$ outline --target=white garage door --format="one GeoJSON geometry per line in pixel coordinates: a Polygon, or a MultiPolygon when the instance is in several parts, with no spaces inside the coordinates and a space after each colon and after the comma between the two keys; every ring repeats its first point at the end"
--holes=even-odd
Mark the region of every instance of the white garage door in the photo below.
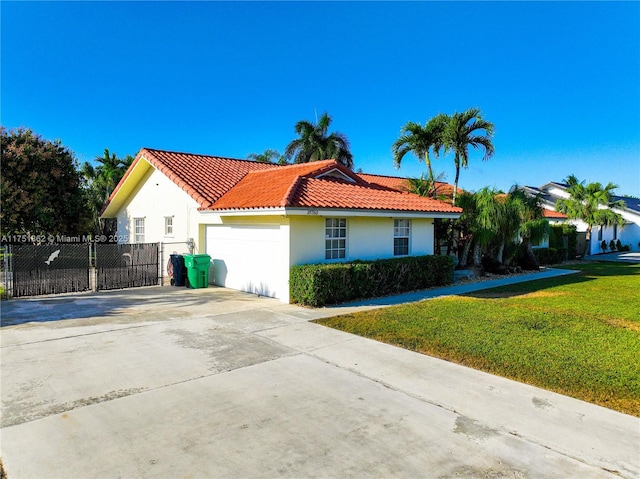
{"type": "Polygon", "coordinates": [[[245,225],[221,226],[216,225],[206,227],[206,253],[211,256],[213,265],[210,271],[209,282],[217,285],[272,297],[281,297],[282,290],[280,252],[280,227],[271,225],[245,225]]]}

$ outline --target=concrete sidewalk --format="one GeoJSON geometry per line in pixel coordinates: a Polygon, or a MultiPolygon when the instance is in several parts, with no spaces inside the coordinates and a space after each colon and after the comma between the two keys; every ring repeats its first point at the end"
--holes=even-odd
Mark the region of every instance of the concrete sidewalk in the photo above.
{"type": "Polygon", "coordinates": [[[594,255],[585,256],[584,259],[586,261],[606,261],[621,262],[636,263],[640,263],[640,252],[628,251],[630,252],[617,252],[594,255]]]}
{"type": "MultiPolygon", "coordinates": [[[[291,478],[323,477],[530,478],[637,478],[640,474],[640,419],[468,368],[314,324],[310,320],[377,306],[369,304],[317,309],[302,308],[220,288],[181,290],[174,288],[152,288],[60,299],[3,302],[2,315],[15,324],[2,328],[1,368],[2,378],[1,454],[10,478],[98,477],[291,478]]],[[[422,292],[428,295],[460,293],[473,285],[461,285],[458,289],[422,292]]],[[[498,283],[486,282],[473,284],[494,288],[498,283]]]]}

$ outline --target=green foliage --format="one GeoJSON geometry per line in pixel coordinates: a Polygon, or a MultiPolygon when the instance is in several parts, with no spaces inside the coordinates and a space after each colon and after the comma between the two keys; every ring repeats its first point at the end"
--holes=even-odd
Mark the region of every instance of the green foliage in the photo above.
{"type": "MultiPolygon", "coordinates": [[[[417,157],[419,161],[423,161],[427,164],[428,180],[433,183],[435,181],[429,152],[433,149],[435,156],[439,156],[440,149],[443,147],[443,133],[448,121],[448,116],[441,114],[427,121],[424,127],[419,124],[412,122],[405,124],[401,130],[401,136],[396,140],[392,146],[392,150],[394,157],[394,163],[397,168],[400,168],[402,160],[407,153],[411,152],[417,157]]],[[[428,194],[422,196],[432,196],[434,191],[430,187],[428,194]]]]}
{"type": "Polygon", "coordinates": [[[567,253],[567,259],[575,259],[577,252],[577,229],[575,225],[567,224],[562,224],[560,225],[550,225],[549,234],[549,246],[558,249],[566,249],[567,253]]]}
{"type": "Polygon", "coordinates": [[[92,222],[92,228],[91,233],[96,234],[113,234],[115,229],[115,225],[113,220],[101,220],[99,217],[101,210],[135,158],[131,154],[119,159],[115,153],[111,153],[106,148],[102,157],[96,157],[95,161],[99,165],[95,167],[87,162],[83,164],[80,171],[83,178],[84,188],[87,200],[87,206],[92,222]]]}
{"type": "Polygon", "coordinates": [[[328,326],[462,364],[632,414],[640,415],[640,326],[640,319],[637,313],[640,309],[640,265],[596,262],[572,267],[581,273],[551,279],[534,281],[453,297],[443,298],[329,318],[318,322],[328,326]]]}
{"type": "Polygon", "coordinates": [[[583,254],[587,256],[593,225],[608,226],[615,224],[623,226],[624,220],[620,214],[615,212],[610,208],[625,208],[624,200],[612,201],[613,193],[617,185],[610,183],[603,187],[601,183],[596,182],[587,184],[583,181],[579,181],[574,175],[570,175],[566,180],[569,197],[557,200],[556,205],[556,210],[567,215],[569,219],[576,219],[581,220],[587,224],[587,240],[583,254]]]}
{"type": "Polygon", "coordinates": [[[317,307],[360,299],[384,296],[449,284],[452,280],[453,270],[453,259],[446,256],[418,256],[370,261],[355,261],[350,263],[316,264],[293,266],[290,271],[290,290],[292,302],[317,307]]]}
{"type": "Polygon", "coordinates": [[[353,169],[353,156],[350,151],[350,145],[346,136],[339,132],[327,133],[332,120],[330,116],[325,112],[320,118],[315,125],[305,120],[297,122],[295,126],[295,131],[300,137],[295,139],[288,144],[285,150],[284,157],[288,160],[292,159],[294,163],[304,163],[330,159],[334,159],[348,168],[353,169]]]}
{"type": "Polygon", "coordinates": [[[44,139],[29,129],[21,129],[9,131],[1,127],[1,138],[2,174],[0,192],[2,199],[2,211],[0,215],[3,235],[21,234],[44,235],[54,234],[73,235],[87,234],[90,222],[85,207],[85,196],[81,186],[81,180],[74,155],[58,141],[52,142],[44,139]]]}
{"type": "Polygon", "coordinates": [[[286,158],[276,150],[271,149],[267,149],[261,154],[252,153],[247,156],[247,159],[258,162],[263,163],[282,164],[287,164],[286,158]]]}
{"type": "Polygon", "coordinates": [[[566,249],[562,248],[556,248],[551,247],[547,248],[539,248],[533,249],[533,252],[539,265],[548,265],[562,263],[565,259],[566,253],[566,249]]]}

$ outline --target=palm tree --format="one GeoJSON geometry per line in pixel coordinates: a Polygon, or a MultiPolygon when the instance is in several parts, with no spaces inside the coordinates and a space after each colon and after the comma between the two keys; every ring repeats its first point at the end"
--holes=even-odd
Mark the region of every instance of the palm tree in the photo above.
{"type": "Polygon", "coordinates": [[[290,142],[285,149],[284,157],[288,160],[293,159],[293,163],[304,163],[315,161],[330,159],[334,159],[348,168],[353,169],[353,157],[350,151],[350,145],[348,139],[343,133],[335,132],[328,134],[328,130],[332,120],[325,111],[315,125],[308,121],[304,120],[297,122],[295,126],[295,131],[300,137],[290,142]]]}
{"type": "Polygon", "coordinates": [[[434,176],[429,152],[433,149],[434,154],[438,156],[439,152],[443,145],[442,138],[443,132],[449,120],[447,115],[440,114],[426,122],[424,127],[417,123],[409,122],[403,126],[400,137],[393,143],[392,148],[396,168],[400,168],[402,160],[407,153],[412,152],[419,160],[426,162],[428,173],[428,179],[433,182],[434,176]]]}
{"type": "Polygon", "coordinates": [[[456,171],[453,196],[454,202],[457,194],[459,175],[461,167],[467,168],[469,157],[469,146],[475,149],[482,148],[484,151],[483,162],[492,157],[494,153],[494,147],[492,141],[492,137],[494,133],[494,125],[482,118],[481,111],[477,108],[471,108],[461,113],[454,113],[452,116],[448,117],[448,121],[442,135],[442,142],[445,152],[452,151],[454,154],[454,160],[456,171]],[[484,130],[484,134],[479,133],[480,130],[484,130]]]}
{"type": "Polygon", "coordinates": [[[527,195],[518,185],[514,185],[509,192],[508,197],[508,202],[509,208],[515,212],[519,217],[520,221],[519,228],[519,232],[521,240],[521,249],[524,255],[521,262],[522,269],[540,269],[533,251],[532,245],[540,242],[543,238],[549,234],[549,222],[544,217],[543,209],[541,205],[541,199],[539,195],[533,196],[527,195]]]}
{"type": "Polygon", "coordinates": [[[94,231],[104,233],[105,229],[104,221],[100,221],[99,214],[101,209],[135,158],[131,154],[119,159],[115,153],[111,153],[106,148],[102,157],[96,157],[95,160],[98,165],[94,166],[87,162],[83,163],[80,170],[84,183],[85,194],[87,199],[87,205],[92,215],[94,226],[94,231]]]}
{"type": "Polygon", "coordinates": [[[425,177],[422,175],[419,177],[413,177],[407,178],[407,185],[404,189],[405,191],[419,195],[419,196],[428,197],[441,200],[449,200],[448,196],[440,191],[443,184],[444,174],[440,173],[436,178],[425,177]]]}
{"type": "Polygon", "coordinates": [[[591,234],[593,226],[609,226],[615,224],[624,225],[624,218],[609,208],[625,208],[623,200],[612,201],[613,192],[618,186],[610,182],[604,188],[599,181],[585,185],[585,181],[579,181],[574,175],[570,175],[565,181],[568,185],[567,191],[570,197],[557,200],[556,205],[556,210],[565,214],[572,220],[580,220],[587,224],[586,237],[584,256],[589,255],[591,244],[591,234]]]}
{"type": "Polygon", "coordinates": [[[285,164],[286,162],[283,156],[276,150],[271,149],[267,149],[261,154],[252,153],[247,156],[247,159],[258,162],[265,163],[272,163],[285,164]]]}

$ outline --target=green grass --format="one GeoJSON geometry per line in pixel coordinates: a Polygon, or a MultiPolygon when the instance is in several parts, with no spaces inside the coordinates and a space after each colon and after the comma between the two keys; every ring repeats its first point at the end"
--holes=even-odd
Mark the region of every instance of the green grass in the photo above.
{"type": "Polygon", "coordinates": [[[443,298],[320,320],[320,324],[350,332],[544,388],[640,417],[640,265],[616,263],[588,263],[564,267],[581,270],[578,274],[546,280],[540,280],[453,297],[443,298]]]}

